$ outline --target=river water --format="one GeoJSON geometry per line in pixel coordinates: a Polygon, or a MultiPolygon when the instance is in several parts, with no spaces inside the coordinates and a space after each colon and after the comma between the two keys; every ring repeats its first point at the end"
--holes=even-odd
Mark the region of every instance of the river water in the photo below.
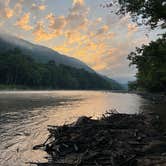
{"type": "Polygon", "coordinates": [[[35,145],[40,144],[44,142],[48,135],[47,126],[50,125],[61,125],[71,123],[81,116],[91,116],[94,118],[100,118],[104,112],[110,109],[115,109],[119,112],[124,113],[136,113],[144,111],[155,111],[159,113],[162,117],[166,117],[165,105],[159,105],[153,104],[149,101],[142,98],[142,97],[135,94],[119,93],[115,93],[103,91],[14,91],[11,92],[5,91],[0,92],[0,166],[19,166],[30,165],[29,162],[43,162],[47,160],[43,158],[48,155],[44,152],[39,150],[34,152],[31,148],[35,145]]]}

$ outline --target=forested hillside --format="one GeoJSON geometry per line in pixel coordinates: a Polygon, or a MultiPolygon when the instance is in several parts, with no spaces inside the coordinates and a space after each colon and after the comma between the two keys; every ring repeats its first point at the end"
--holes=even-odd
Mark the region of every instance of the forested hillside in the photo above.
{"type": "Polygon", "coordinates": [[[81,61],[75,58],[60,54],[60,53],[50,48],[43,46],[35,44],[8,34],[1,34],[0,32],[0,53],[5,53],[8,51],[14,50],[16,48],[18,49],[25,54],[30,56],[32,58],[37,62],[42,63],[48,63],[50,60],[55,62],[56,65],[63,64],[61,65],[66,65],[72,67],[80,69],[83,69],[89,72],[95,72],[95,71],[91,69],[88,65],[81,61]]]}
{"type": "Polygon", "coordinates": [[[95,73],[91,73],[82,69],[78,69],[63,65],[56,65],[54,61],[50,61],[47,63],[41,63],[37,62],[29,56],[28,55],[24,55],[20,50],[16,49],[13,51],[9,51],[2,54],[0,54],[0,84],[3,85],[15,85],[32,88],[33,89],[107,89],[111,90],[118,83],[114,82],[112,85],[110,82],[99,75],[95,73]]]}

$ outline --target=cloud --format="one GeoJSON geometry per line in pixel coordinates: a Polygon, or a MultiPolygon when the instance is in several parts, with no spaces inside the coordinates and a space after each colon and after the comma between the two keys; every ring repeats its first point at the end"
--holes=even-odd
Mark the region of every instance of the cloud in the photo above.
{"type": "Polygon", "coordinates": [[[19,0],[22,1],[23,8],[24,6],[25,8],[30,10],[33,9],[40,10],[39,9],[39,7],[37,6],[44,5],[44,1],[40,0],[19,0]],[[33,8],[33,7],[34,7],[35,8],[33,8]]]}
{"type": "Polygon", "coordinates": [[[24,1],[20,0],[15,4],[14,9],[15,16],[16,14],[17,16],[21,14],[23,9],[22,2],[24,1]]]}
{"type": "Polygon", "coordinates": [[[69,12],[66,16],[57,16],[51,13],[46,16],[45,18],[48,23],[47,25],[43,25],[45,24],[43,23],[42,27],[38,25],[36,26],[34,35],[37,35],[37,37],[35,37],[35,42],[36,40],[37,39],[41,39],[37,41],[44,41],[48,40],[53,39],[53,38],[63,34],[68,40],[71,44],[75,38],[75,42],[79,40],[80,41],[82,41],[84,37],[79,33],[82,29],[82,31],[86,31],[89,23],[88,18],[89,9],[85,6],[84,1],[80,1],[76,0],[78,1],[73,1],[73,5],[69,12]],[[44,34],[39,37],[40,32],[41,33],[44,34]],[[71,34],[73,39],[70,38],[71,34]],[[73,32],[76,31],[78,32],[73,32]],[[80,39],[78,38],[81,37],[80,39]]]}
{"type": "Polygon", "coordinates": [[[10,1],[11,0],[7,0],[3,1],[5,0],[0,0],[0,4],[3,6],[7,7],[9,5],[10,1]]]}
{"type": "Polygon", "coordinates": [[[69,47],[69,45],[65,43],[64,45],[57,45],[53,47],[54,50],[60,52],[64,54],[68,54],[72,52],[73,50],[73,48],[71,47],[69,47]]]}
{"type": "Polygon", "coordinates": [[[38,42],[46,40],[51,40],[51,39],[56,37],[60,35],[60,32],[58,31],[54,31],[50,33],[50,32],[45,31],[44,23],[40,21],[39,21],[33,31],[34,38],[36,42],[38,42]]]}
{"type": "Polygon", "coordinates": [[[86,43],[90,40],[88,35],[84,34],[80,33],[82,32],[76,31],[77,32],[70,31],[68,31],[65,33],[66,41],[69,45],[74,44],[78,45],[82,45],[86,43]]]}
{"type": "Polygon", "coordinates": [[[73,0],[73,5],[77,5],[78,4],[83,5],[84,4],[84,0],[73,0]]]}
{"type": "Polygon", "coordinates": [[[74,57],[76,57],[85,62],[94,69],[98,71],[100,71],[108,67],[109,63],[109,61],[111,61],[116,50],[115,48],[110,48],[107,44],[103,42],[93,41],[92,39],[85,35],[81,35],[81,33],[78,34],[78,31],[77,34],[73,39],[73,35],[71,36],[71,34],[67,34],[69,39],[64,45],[55,46],[54,48],[56,51],[60,51],[61,53],[70,55],[74,57]],[[71,39],[69,38],[71,37],[71,39]]]}
{"type": "Polygon", "coordinates": [[[46,10],[46,5],[42,4],[39,4],[33,3],[31,7],[31,10],[35,12],[42,11],[46,10]]]}
{"type": "Polygon", "coordinates": [[[68,16],[66,17],[67,27],[69,29],[81,29],[86,28],[87,24],[88,24],[88,20],[89,8],[87,8],[87,7],[83,2],[85,1],[79,0],[75,0],[74,2],[73,0],[73,5],[69,12],[68,16]]]}
{"type": "Polygon", "coordinates": [[[39,10],[41,10],[42,11],[46,9],[46,6],[44,5],[40,5],[38,6],[39,10]]]}
{"type": "Polygon", "coordinates": [[[64,16],[61,16],[57,17],[51,13],[47,16],[46,15],[46,19],[50,20],[49,21],[49,28],[52,29],[57,30],[61,30],[65,27],[66,23],[66,20],[64,16]]]}
{"type": "Polygon", "coordinates": [[[102,26],[98,31],[97,34],[98,35],[108,32],[109,28],[107,25],[102,26]]]}
{"type": "Polygon", "coordinates": [[[26,31],[29,31],[33,29],[33,28],[30,24],[29,26],[30,18],[30,13],[28,13],[30,12],[26,13],[19,19],[18,20],[15,25],[22,29],[26,31]]]}
{"type": "Polygon", "coordinates": [[[128,29],[128,35],[132,35],[134,33],[138,31],[138,26],[137,25],[133,23],[130,23],[127,25],[128,29]]]}
{"type": "Polygon", "coordinates": [[[7,1],[1,0],[0,1],[0,17],[5,18],[11,18],[13,15],[13,11],[9,6],[10,0],[5,0],[7,1]]]}
{"type": "Polygon", "coordinates": [[[11,18],[13,15],[13,10],[9,8],[6,8],[4,9],[5,13],[5,17],[7,18],[11,18]]]}
{"type": "Polygon", "coordinates": [[[35,41],[39,42],[54,39],[57,37],[58,37],[64,32],[63,29],[65,27],[66,23],[65,17],[63,16],[59,16],[57,17],[51,13],[49,14],[45,17],[46,19],[49,23],[49,24],[45,26],[45,23],[42,21],[38,21],[33,31],[33,33],[35,41]]]}
{"type": "Polygon", "coordinates": [[[96,25],[102,22],[102,18],[100,17],[99,17],[94,21],[94,25],[96,25]]]}

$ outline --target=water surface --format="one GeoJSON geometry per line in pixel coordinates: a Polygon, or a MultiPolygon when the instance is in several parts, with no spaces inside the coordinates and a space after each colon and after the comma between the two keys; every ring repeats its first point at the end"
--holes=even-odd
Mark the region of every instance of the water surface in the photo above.
{"type": "MultiPolygon", "coordinates": [[[[48,155],[42,151],[33,151],[32,148],[34,145],[43,143],[48,135],[47,128],[48,125],[61,125],[66,123],[70,123],[76,120],[78,117],[86,115],[87,116],[91,116],[94,118],[100,118],[104,112],[110,109],[116,109],[122,113],[137,113],[141,111],[147,111],[156,110],[159,108],[155,105],[154,107],[148,100],[143,99],[142,97],[135,94],[119,93],[114,93],[102,91],[21,91],[11,92],[5,91],[0,93],[0,160],[0,165],[5,166],[20,166],[29,165],[28,162],[45,161],[44,157],[48,155]]],[[[160,108],[160,113],[165,115],[165,112],[161,110],[164,109],[163,105],[161,109],[160,108]]]]}

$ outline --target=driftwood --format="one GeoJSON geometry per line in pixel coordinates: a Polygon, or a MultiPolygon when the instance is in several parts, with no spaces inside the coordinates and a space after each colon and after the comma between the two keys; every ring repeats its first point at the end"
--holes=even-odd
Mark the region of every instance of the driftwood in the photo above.
{"type": "Polygon", "coordinates": [[[57,126],[49,126],[48,129],[50,133],[49,137],[42,145],[38,145],[34,147],[34,149],[43,148],[50,156],[47,163],[37,163],[38,166],[105,166],[133,166],[137,165],[139,166],[166,165],[166,139],[165,135],[160,132],[159,127],[159,117],[152,113],[131,115],[125,114],[120,114],[114,110],[108,112],[99,120],[94,120],[89,117],[82,117],[78,119],[75,123],[69,125],[57,126]]]}

